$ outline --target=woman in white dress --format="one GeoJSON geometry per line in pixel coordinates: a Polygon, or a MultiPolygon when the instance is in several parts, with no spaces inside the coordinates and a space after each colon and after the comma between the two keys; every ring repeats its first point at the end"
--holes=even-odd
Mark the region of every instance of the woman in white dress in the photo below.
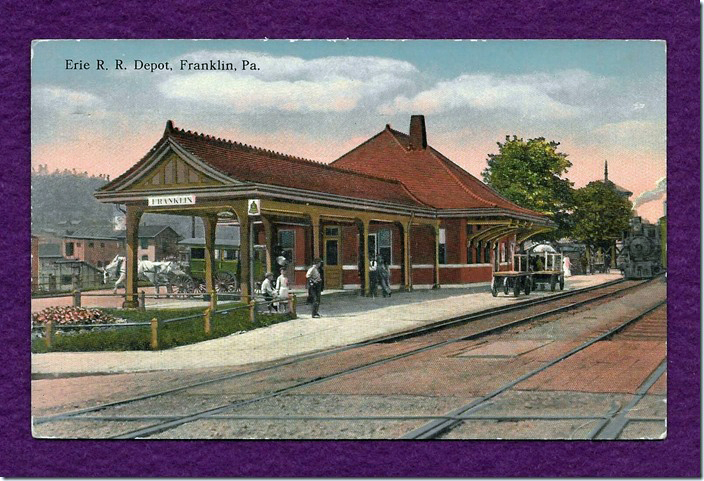
{"type": "Polygon", "coordinates": [[[565,256],[563,258],[563,271],[564,277],[569,277],[572,275],[571,272],[571,262],[569,257],[565,256]]]}
{"type": "MultiPolygon", "coordinates": [[[[277,298],[281,300],[288,300],[289,288],[289,283],[288,279],[285,274],[286,270],[285,268],[280,268],[280,275],[277,279],[275,288],[277,292],[277,298]]],[[[288,312],[288,304],[285,302],[278,302],[278,312],[288,312]]]]}

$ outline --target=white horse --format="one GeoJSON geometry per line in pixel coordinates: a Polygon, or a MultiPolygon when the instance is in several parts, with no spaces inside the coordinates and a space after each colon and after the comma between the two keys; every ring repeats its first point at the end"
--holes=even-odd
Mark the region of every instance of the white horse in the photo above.
{"type": "MultiPolygon", "coordinates": [[[[186,275],[175,261],[156,262],[141,260],[138,263],[138,279],[146,280],[155,286],[156,293],[158,296],[160,285],[165,285],[168,293],[172,292],[171,276],[186,275]]],[[[114,259],[104,268],[104,283],[108,283],[111,277],[116,279],[113,292],[117,293],[117,288],[121,285],[125,288],[126,270],[126,258],[117,254],[114,259]]]]}

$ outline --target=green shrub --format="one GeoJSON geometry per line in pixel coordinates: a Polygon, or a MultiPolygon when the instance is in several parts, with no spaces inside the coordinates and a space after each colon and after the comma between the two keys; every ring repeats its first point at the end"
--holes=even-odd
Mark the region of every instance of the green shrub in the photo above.
{"type": "MultiPolygon", "coordinates": [[[[104,309],[114,315],[136,322],[147,322],[152,318],[164,320],[195,314],[200,316],[190,319],[166,323],[160,321],[158,333],[159,349],[165,349],[222,337],[238,332],[246,331],[291,319],[289,314],[277,314],[269,315],[260,313],[254,323],[249,321],[249,310],[245,308],[232,311],[225,314],[214,314],[211,319],[211,333],[208,337],[204,332],[203,308],[190,308],[188,309],[169,309],[142,311],[128,311],[104,309]]],[[[69,352],[150,350],[151,331],[149,326],[136,326],[134,327],[113,328],[76,332],[67,331],[55,333],[52,348],[48,348],[43,337],[32,340],[32,352],[39,353],[56,351],[69,352]]],[[[226,306],[218,306],[222,309],[226,306]]]]}

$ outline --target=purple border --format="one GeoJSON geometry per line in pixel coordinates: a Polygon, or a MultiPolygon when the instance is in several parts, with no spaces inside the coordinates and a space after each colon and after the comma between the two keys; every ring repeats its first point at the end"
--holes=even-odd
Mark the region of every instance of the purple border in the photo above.
{"type": "Polygon", "coordinates": [[[700,477],[700,279],[698,250],[700,230],[700,7],[697,1],[672,0],[652,1],[640,0],[563,2],[550,0],[493,1],[443,1],[417,0],[391,7],[374,1],[330,2],[305,0],[281,1],[214,2],[181,0],[169,2],[60,0],[51,2],[4,2],[0,57],[2,148],[4,169],[0,173],[4,214],[0,220],[3,241],[0,255],[3,343],[0,352],[0,475],[16,477],[212,476],[363,477],[376,476],[432,477],[517,476],[700,477]],[[264,38],[593,38],[666,39],[668,52],[668,166],[669,190],[669,242],[672,254],[669,260],[669,436],[664,442],[213,442],[65,441],[34,440],[29,431],[30,386],[27,323],[29,308],[29,196],[30,120],[29,116],[30,40],[40,38],[264,38]]]}

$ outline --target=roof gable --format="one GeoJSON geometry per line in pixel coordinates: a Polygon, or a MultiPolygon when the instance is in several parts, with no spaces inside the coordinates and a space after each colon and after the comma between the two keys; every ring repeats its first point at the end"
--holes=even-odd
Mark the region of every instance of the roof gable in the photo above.
{"type": "Polygon", "coordinates": [[[529,215],[543,217],[540,213],[520,207],[504,198],[429,145],[425,148],[412,148],[410,136],[395,130],[388,125],[385,129],[354,149],[335,160],[332,164],[341,168],[378,175],[399,180],[417,197],[425,203],[439,209],[457,209],[498,208],[529,215]]]}
{"type": "Polygon", "coordinates": [[[338,168],[317,162],[177,128],[169,120],[162,138],[143,159],[126,172],[98,191],[101,197],[108,193],[121,193],[127,191],[153,191],[160,188],[186,187],[184,188],[219,186],[202,180],[196,184],[192,183],[195,178],[190,170],[181,177],[178,172],[186,165],[206,173],[209,178],[228,185],[256,184],[297,189],[365,201],[375,201],[415,207],[428,207],[420,201],[399,181],[338,168]],[[166,175],[170,170],[177,183],[166,185],[166,175]],[[180,178],[186,179],[188,183],[178,184],[180,178]]]}

